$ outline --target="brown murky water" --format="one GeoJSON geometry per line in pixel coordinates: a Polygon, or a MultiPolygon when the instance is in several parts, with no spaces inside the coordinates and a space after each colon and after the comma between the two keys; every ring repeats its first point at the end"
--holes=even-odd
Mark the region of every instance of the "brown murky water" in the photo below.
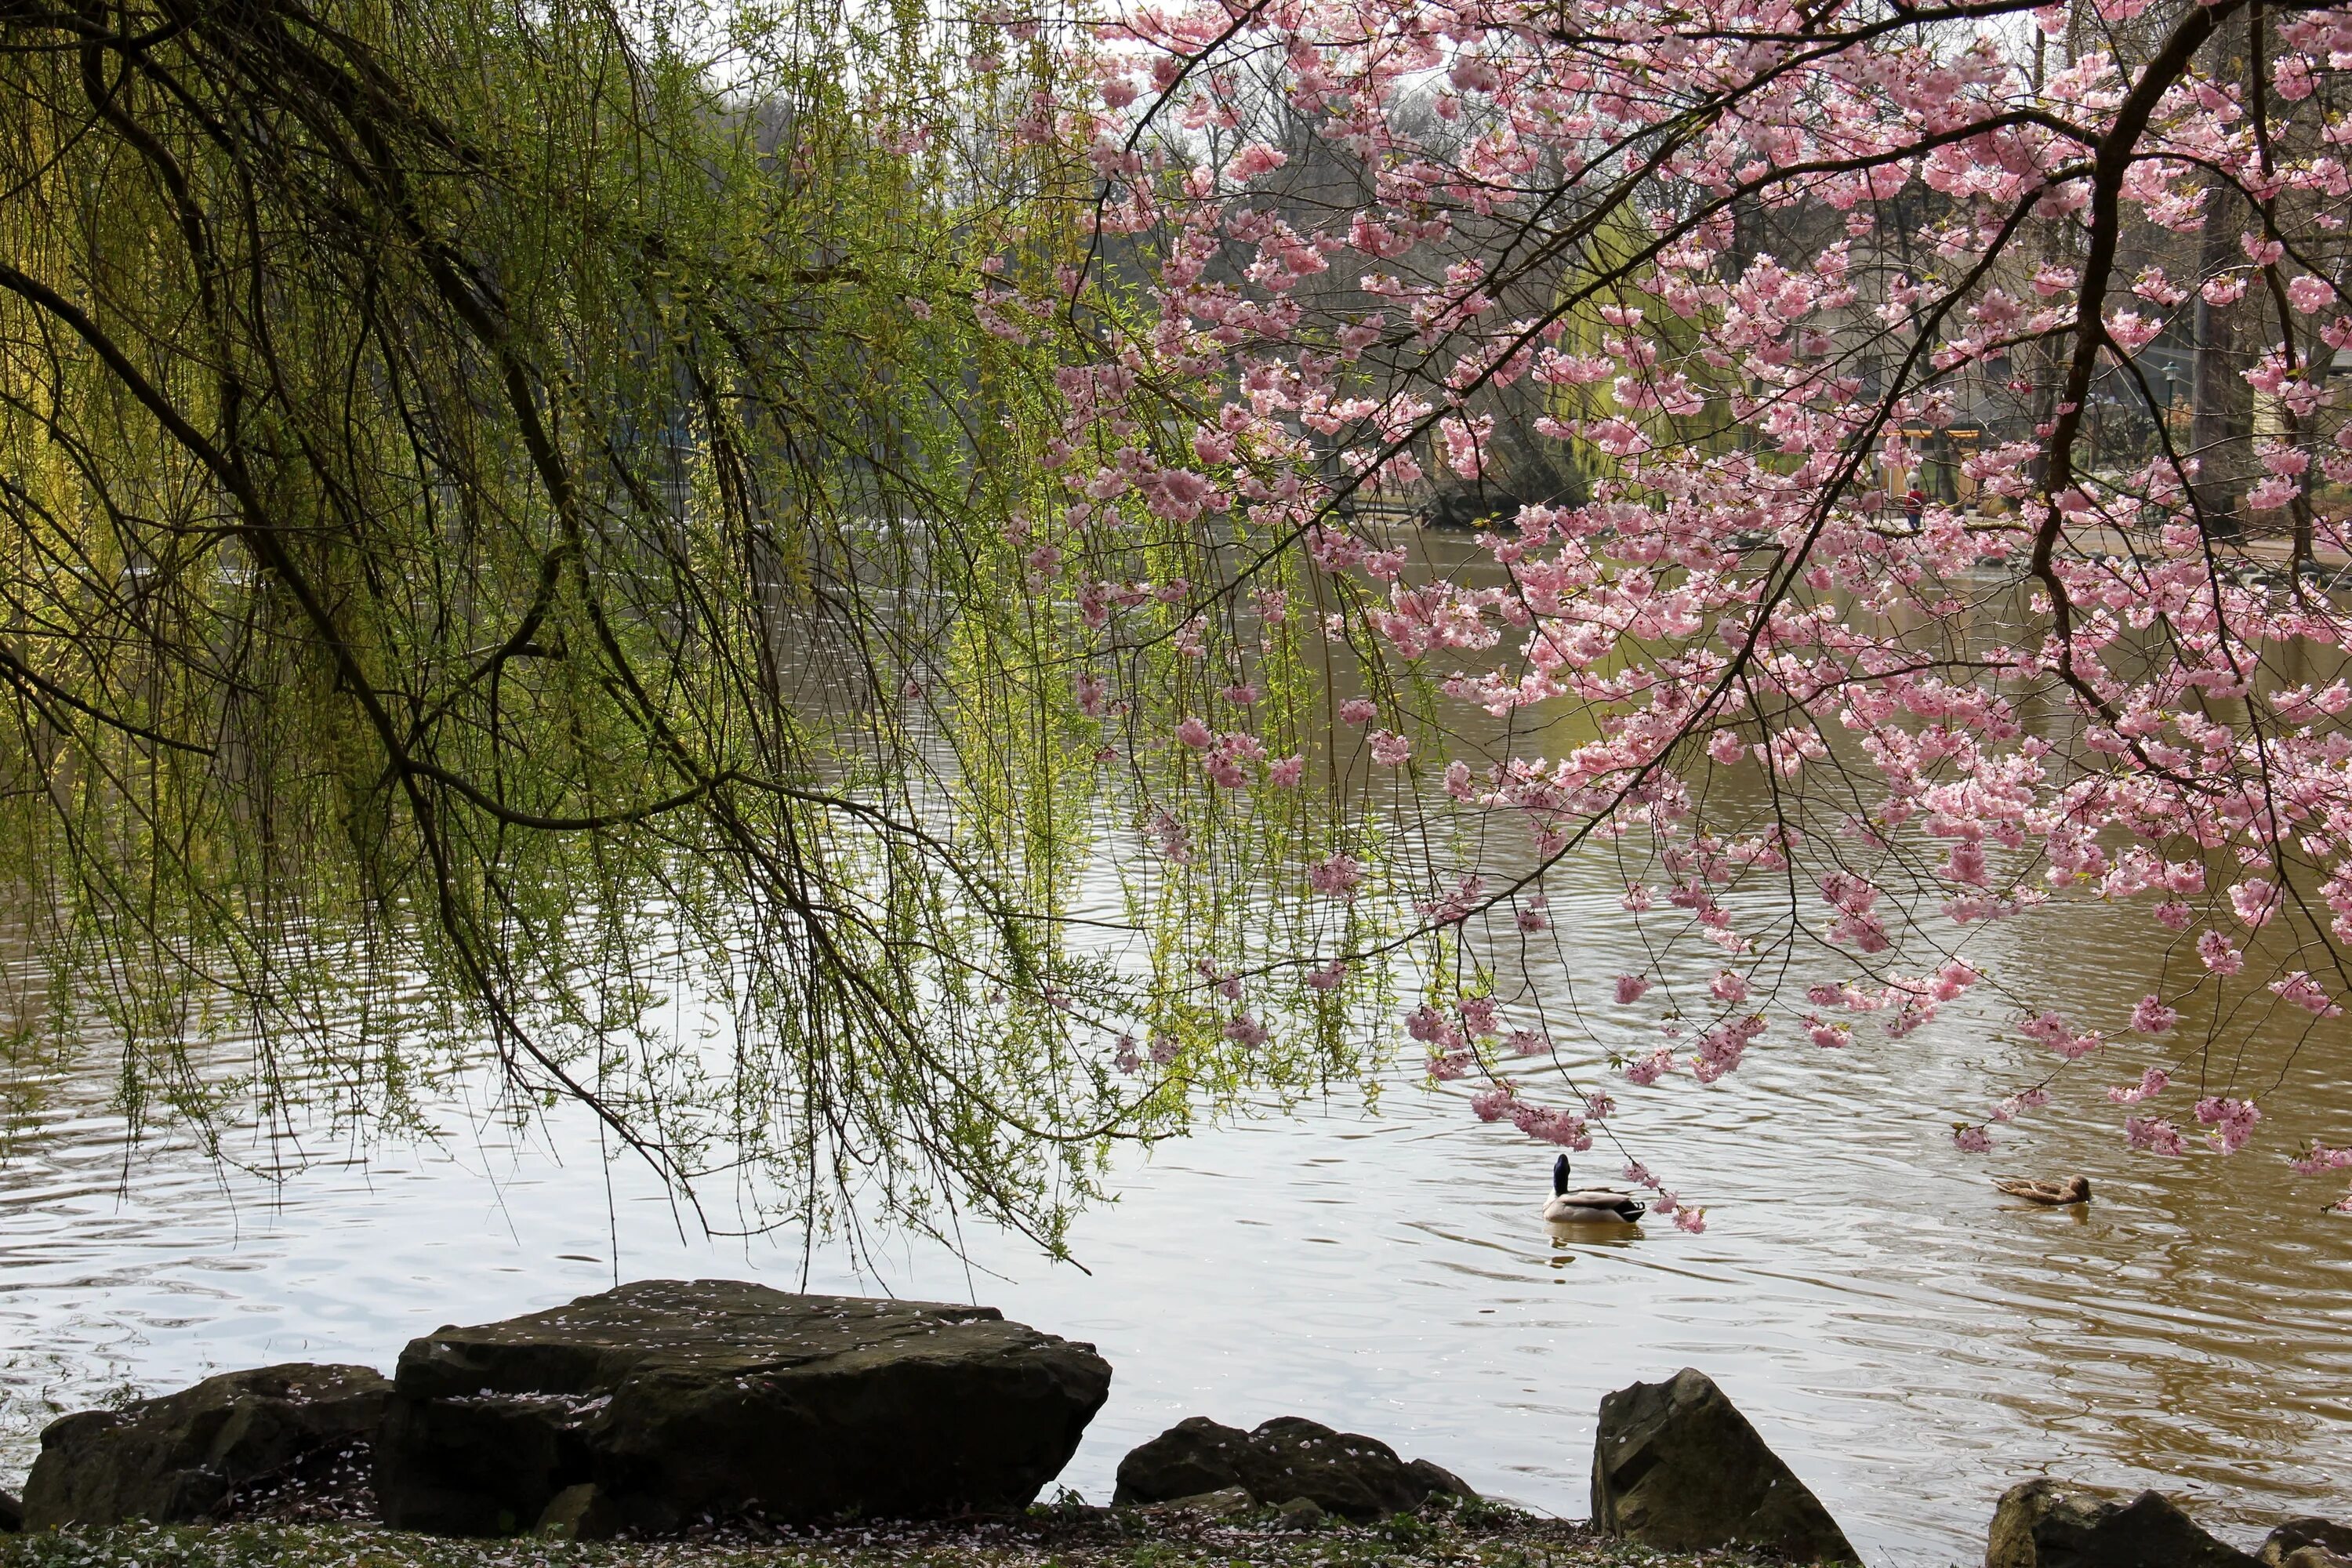
{"type": "MultiPolygon", "coordinates": [[[[1910,1037],[1823,1052],[1778,1031],[1720,1086],[1618,1089],[1630,1149],[1710,1206],[1703,1237],[1657,1223],[1601,1239],[1554,1238],[1537,1216],[1551,1151],[1466,1115],[1462,1094],[1394,1073],[1372,1115],[1352,1095],[1304,1116],[1217,1126],[1127,1163],[1119,1202],[1082,1220],[1074,1244],[1090,1276],[980,1236],[970,1261],[901,1243],[860,1274],[835,1252],[817,1256],[812,1288],[977,1300],[1102,1348],[1118,1374],[1065,1483],[1101,1500],[1123,1450],[1186,1414],[1244,1423],[1294,1412],[1382,1436],[1529,1508],[1580,1515],[1599,1395],[1689,1363],[1715,1374],[1878,1564],[1973,1563],[1998,1491],[2033,1473],[2176,1490],[2227,1534],[2249,1542],[2282,1512],[2352,1513],[2352,1218],[2322,1213],[2331,1185],[2290,1173],[2284,1154],[2308,1135],[2352,1133],[2352,1035],[2341,1020],[2304,1039],[2234,1038],[2201,1065],[2211,1085],[2258,1095],[2271,1118],[2255,1150],[2169,1163],[2128,1153],[2097,1086],[2178,1058],[2179,1047],[2113,1046],[1987,1161],[1956,1152],[1948,1126],[2041,1070],[2000,998],[1981,994],[1910,1037]],[[2042,1211],[2000,1198],[1988,1172],[2088,1173],[2099,1195],[2085,1211],[2042,1211]]],[[[798,1283],[797,1247],[694,1240],[636,1168],[599,1163],[593,1131],[562,1113],[530,1136],[448,1108],[444,1144],[339,1157],[327,1133],[283,1184],[231,1175],[168,1137],[125,1154],[104,1058],[44,1083],[0,1177],[0,1481],[27,1465],[40,1420],[124,1388],[159,1392],[218,1368],[301,1357],[389,1363],[414,1332],[551,1303],[625,1277],[719,1272],[798,1283]]],[[[2082,901],[1977,933],[1967,953],[2005,983],[2092,1012],[2129,1006],[2158,963],[2145,913],[2082,901]]],[[[1597,856],[1578,860],[1549,889],[1560,951],[1535,957],[1529,984],[1555,1003],[1646,962],[1615,906],[1615,869],[1597,856]]],[[[1587,1055],[1635,1041],[1633,1013],[1592,1005],[1587,1055]]],[[[234,1152],[267,1166],[289,1152],[264,1142],[234,1152]]]]}

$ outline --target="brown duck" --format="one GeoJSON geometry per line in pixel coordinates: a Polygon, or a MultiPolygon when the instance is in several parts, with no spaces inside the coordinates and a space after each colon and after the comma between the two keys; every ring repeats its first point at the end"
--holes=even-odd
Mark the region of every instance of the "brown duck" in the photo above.
{"type": "Polygon", "coordinates": [[[2091,1186],[2087,1177],[2077,1173],[2059,1182],[2013,1176],[1993,1177],[1993,1184],[2003,1193],[2039,1205],[2060,1206],[2087,1203],[2091,1195],[2091,1186]]]}

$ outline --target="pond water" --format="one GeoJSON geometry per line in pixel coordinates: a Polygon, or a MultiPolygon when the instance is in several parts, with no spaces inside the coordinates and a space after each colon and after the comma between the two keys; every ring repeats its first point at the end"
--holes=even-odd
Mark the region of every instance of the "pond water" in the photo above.
{"type": "MultiPolygon", "coordinates": [[[[1971,1036],[1986,1023],[1957,1013],[1905,1039],[1842,1052],[1762,1047],[1722,1086],[1633,1092],[1626,1117],[1636,1152],[1704,1194],[1711,1224],[1699,1237],[1655,1221],[1610,1238],[1555,1239],[1538,1217],[1550,1152],[1465,1115],[1460,1095],[1395,1075],[1370,1112],[1352,1091],[1304,1115],[1223,1123],[1124,1163],[1118,1200],[1076,1226],[1077,1269],[981,1234],[967,1263],[929,1246],[887,1245],[863,1271],[822,1250],[808,1264],[812,1289],[992,1302],[1015,1318],[1098,1345],[1117,1369],[1113,1392],[1063,1482],[1100,1501],[1125,1448],[1192,1413],[1244,1425],[1290,1412],[1375,1435],[1538,1510],[1583,1514],[1594,1411],[1603,1391],[1693,1364],[1712,1373],[1838,1516],[1874,1564],[1973,1563],[1998,1491],[2034,1472],[2178,1489],[2230,1534],[2251,1541],[2281,1511],[2352,1512],[2352,1221],[2319,1214],[2325,1193],[2268,1152],[2166,1163],[2125,1155],[2104,1104],[2005,1133],[2005,1163],[2093,1174],[2099,1194],[2085,1212],[2017,1207],[1988,1188],[1985,1162],[1953,1151],[1944,1109],[1973,1106],[2017,1048],[1971,1036]]],[[[55,1081],[0,1173],[0,1477],[22,1473],[47,1415],[126,1391],[163,1392],[212,1371],[288,1359],[348,1359],[388,1367],[412,1334],[556,1303],[624,1278],[727,1275],[799,1284],[798,1247],[694,1237],[636,1166],[597,1161],[593,1131],[559,1112],[528,1136],[449,1110],[443,1143],[320,1160],[282,1184],[226,1174],[198,1149],[163,1138],[126,1155],[104,1066],[55,1081]]],[[[2083,909],[2062,942],[2001,955],[2061,987],[2115,990],[2131,936],[2113,911],[2083,909]]],[[[2352,1109],[2340,1041],[2303,1054],[2275,1101],[2323,1118],[2352,1109]]],[[[1553,900],[1594,969],[1614,973],[1608,900],[1601,889],[1553,900]]]]}
{"type": "MultiPolygon", "coordinates": [[[[347,1359],[389,1368],[406,1339],[445,1322],[489,1321],[635,1278],[724,1275],[827,1290],[986,1302],[1050,1331],[1095,1342],[1117,1368],[1112,1394],[1062,1481],[1102,1501],[1124,1450],[1189,1414],[1243,1425],[1293,1413],[1376,1436],[1533,1510],[1584,1514],[1594,1413],[1603,1392],[1692,1364],[1711,1373],[1829,1506],[1874,1565],[1975,1563],[2000,1490],[2034,1473],[2174,1490],[2226,1535],[2251,1543],[2283,1512],[2352,1513],[2352,1219],[2321,1212],[2340,1188],[2290,1173],[2283,1155],[2308,1136],[2352,1132],[2352,1029],[2335,1020],[2300,1041],[2187,1021],[2221,1047],[2183,1067],[2179,1044],[2118,1042],[2074,1072],[2056,1104],[2002,1131],[1994,1160],[1957,1152],[1950,1124],[2042,1075],[2048,1056],[2015,1041],[2013,1009],[1987,988],[1899,1041],[1864,1026],[1845,1051],[1811,1047],[1783,1026],[1717,1087],[1616,1088],[1628,1149],[1710,1209],[1703,1236],[1656,1220],[1610,1237],[1554,1237],[1538,1217],[1553,1151],[1467,1115],[1465,1094],[1396,1068],[1371,1106],[1352,1088],[1299,1114],[1224,1120],[1120,1162],[1117,1201],[1080,1218],[1071,1241],[1082,1270],[984,1231],[968,1235],[969,1256],[899,1239],[863,1257],[779,1240],[713,1242],[693,1233],[639,1165],[601,1161],[593,1127],[562,1110],[525,1131],[454,1101],[439,1110],[440,1142],[334,1151],[332,1132],[306,1134],[299,1173],[278,1183],[236,1173],[168,1133],[126,1150],[106,1052],[44,1081],[8,1085],[32,1112],[0,1154],[0,1483],[22,1475],[49,1415],[127,1392],[161,1393],[214,1371],[288,1359],[347,1359]],[[2099,1089],[2161,1062],[2216,1090],[2261,1096],[2264,1139],[2236,1159],[2132,1156],[2099,1089]],[[1998,1196],[1990,1172],[2087,1173],[2098,1194],[2086,1210],[2038,1210],[1998,1196]]],[[[1967,955],[2007,987],[2111,1018],[2150,987],[2161,961],[2146,912],[2081,899],[1972,935],[1967,955]]],[[[1528,984],[1552,1002],[1654,963],[1617,907],[1618,872],[1598,855],[1570,860],[1548,885],[1558,949],[1528,955],[1528,984]]],[[[1648,1041],[1632,1013],[1589,1006],[1570,1066],[1648,1041]]],[[[257,1168],[291,1163],[284,1136],[228,1152],[257,1168]]],[[[1613,1180],[1619,1160],[1596,1150],[1579,1175],[1613,1180]]]]}

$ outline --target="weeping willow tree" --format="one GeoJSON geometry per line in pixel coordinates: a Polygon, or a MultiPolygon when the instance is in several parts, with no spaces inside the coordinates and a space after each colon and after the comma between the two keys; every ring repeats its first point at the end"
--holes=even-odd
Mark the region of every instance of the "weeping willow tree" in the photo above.
{"type": "Polygon", "coordinates": [[[1013,610],[1039,376],[1017,333],[983,331],[969,301],[984,257],[1049,268],[1060,240],[1040,215],[1059,173],[988,129],[1021,63],[950,80],[935,18],[879,7],[642,14],[462,0],[182,0],[49,8],[0,6],[0,877],[12,929],[50,977],[46,1037],[110,1041],[129,1110],[217,1129],[234,1102],[273,1111],[322,1088],[352,1110],[397,1117],[426,1069],[496,1060],[521,1103],[570,1096],[689,1194],[715,1173],[763,1176],[762,1223],[820,1226],[869,1200],[927,1226],[967,1206],[1055,1247],[1110,1138],[1170,1126],[1182,1093],[1123,1089],[1090,1025],[1129,1005],[1118,973],[1065,936],[1071,882],[1089,850],[1088,736],[1068,722],[1054,624],[1013,610]],[[196,1047],[222,1029],[255,1042],[250,1073],[229,1080],[196,1047]],[[677,1027],[680,984],[718,1008],[716,1031],[677,1027]]]}

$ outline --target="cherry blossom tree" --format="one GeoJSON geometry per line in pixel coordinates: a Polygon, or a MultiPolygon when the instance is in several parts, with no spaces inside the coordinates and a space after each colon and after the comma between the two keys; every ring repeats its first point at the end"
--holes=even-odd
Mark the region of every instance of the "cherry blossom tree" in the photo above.
{"type": "MultiPolygon", "coordinates": [[[[1403,1028],[1478,1117],[1575,1150],[1613,1134],[1612,1083],[1560,1067],[1564,1029],[1605,1037],[1615,1077],[1717,1082],[1759,1046],[1844,1051],[1921,1027],[1962,995],[1991,996],[2047,1063],[1953,1129],[1964,1151],[2066,1089],[2114,1101],[2133,1150],[2233,1153],[2262,1135],[2261,1089],[2284,1066],[2230,1047],[2264,1018],[2294,1053],[2339,1042],[2352,931],[2352,623],[2327,574],[2343,563],[2352,444],[2332,363],[2351,343],[2342,75],[2352,63],[2352,12],[2266,0],[2109,4],[1395,0],[1207,0],[1133,8],[1067,31],[1070,90],[1031,130],[1087,162],[1096,192],[1079,257],[1012,249],[974,298],[982,325],[1006,341],[1055,343],[1059,428],[1020,537],[1032,601],[1066,616],[1069,689],[1137,787],[1137,816],[1170,879],[1237,842],[1301,917],[1247,938],[1215,921],[1171,920],[1170,968],[1235,1052],[1341,1016],[1361,979],[1409,956],[1403,1028]],[[2086,899],[2136,910],[2162,980],[2118,1016],[2085,1013],[1969,962],[1971,938],[2086,899]],[[1530,945],[1558,941],[1545,890],[1576,856],[1613,857],[1623,919],[1652,960],[1567,1011],[1526,982],[1530,945]],[[1423,559],[1393,511],[1490,480],[1497,452],[1546,442],[1580,482],[1532,500],[1505,485],[1468,561],[1423,559]],[[2136,1034],[2166,1063],[2107,1089],[2102,1052],[2136,1034]]],[[[2314,1142],[2298,1169],[2343,1169],[2352,1153],[2314,1142]]],[[[1696,1230],[1704,1213],[1662,1186],[1656,1206],[1696,1230]]]]}

